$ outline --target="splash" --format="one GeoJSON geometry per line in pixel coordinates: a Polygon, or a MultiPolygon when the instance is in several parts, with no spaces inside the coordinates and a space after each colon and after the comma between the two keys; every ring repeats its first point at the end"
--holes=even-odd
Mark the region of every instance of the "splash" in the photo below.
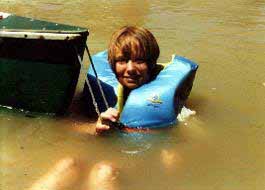
{"type": "Polygon", "coordinates": [[[177,118],[179,122],[183,122],[185,121],[191,116],[196,114],[196,111],[190,109],[185,107],[184,105],[180,113],[178,114],[177,118]]]}

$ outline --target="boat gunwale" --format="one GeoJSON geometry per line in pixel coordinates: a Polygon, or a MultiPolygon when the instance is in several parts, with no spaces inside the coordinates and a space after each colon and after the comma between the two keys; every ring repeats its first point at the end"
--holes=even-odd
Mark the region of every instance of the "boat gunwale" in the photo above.
{"type": "Polygon", "coordinates": [[[63,31],[45,30],[13,30],[8,29],[4,30],[0,30],[0,38],[17,38],[34,39],[53,40],[71,40],[82,37],[85,33],[87,37],[89,35],[89,31],[88,30],[78,31],[63,31]]]}

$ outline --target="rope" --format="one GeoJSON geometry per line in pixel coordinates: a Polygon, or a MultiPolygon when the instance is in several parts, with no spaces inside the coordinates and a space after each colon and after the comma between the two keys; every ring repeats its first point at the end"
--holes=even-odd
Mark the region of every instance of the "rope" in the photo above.
{"type": "MultiPolygon", "coordinates": [[[[87,77],[86,75],[85,80],[88,86],[90,94],[91,94],[93,104],[97,114],[100,119],[100,113],[97,102],[96,101],[92,88],[92,87],[87,77]]],[[[79,54],[76,47],[75,48],[75,49],[79,63],[81,66],[81,72],[83,67],[83,62],[80,55],[79,54]]]]}
{"type": "Polygon", "coordinates": [[[87,45],[86,44],[86,49],[90,62],[92,66],[93,71],[96,77],[97,83],[100,90],[100,92],[103,98],[105,106],[106,106],[106,109],[110,108],[109,107],[109,105],[106,99],[106,97],[103,90],[100,82],[98,78],[97,72],[96,72],[94,64],[92,59],[87,45]]]}
{"type": "MultiPolygon", "coordinates": [[[[88,48],[86,44],[86,49],[89,59],[90,62],[92,66],[93,71],[96,77],[98,86],[99,88],[104,101],[107,110],[109,108],[109,104],[108,103],[101,85],[99,80],[98,77],[97,73],[95,69],[94,64],[92,59],[88,48]]],[[[97,102],[96,101],[95,96],[93,92],[92,87],[89,81],[87,76],[84,78],[86,78],[85,80],[88,86],[90,94],[91,94],[93,104],[97,114],[101,120],[100,113],[97,102]]],[[[116,122],[111,122],[111,126],[120,130],[124,128],[126,126],[119,121],[116,122]]],[[[76,47],[75,48],[75,49],[77,56],[79,62],[81,66],[81,71],[83,67],[83,62],[80,55],[79,54],[76,47]]]]}

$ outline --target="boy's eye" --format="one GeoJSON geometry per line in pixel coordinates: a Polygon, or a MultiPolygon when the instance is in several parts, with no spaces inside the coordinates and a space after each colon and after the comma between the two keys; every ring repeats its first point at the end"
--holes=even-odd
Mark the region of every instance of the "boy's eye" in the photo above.
{"type": "Polygon", "coordinates": [[[122,65],[124,65],[128,62],[125,60],[117,60],[116,63],[122,65]]]}
{"type": "Polygon", "coordinates": [[[128,61],[124,58],[118,58],[114,61],[119,62],[126,62],[128,61]]]}
{"type": "MultiPolygon", "coordinates": [[[[128,60],[123,58],[119,58],[115,60],[116,63],[121,64],[126,64],[131,60],[128,60]]],[[[146,61],[142,59],[138,59],[131,61],[134,62],[136,64],[141,64],[146,63],[146,61]]]]}
{"type": "Polygon", "coordinates": [[[138,64],[140,64],[147,62],[146,61],[142,59],[138,59],[134,61],[138,64]]]}

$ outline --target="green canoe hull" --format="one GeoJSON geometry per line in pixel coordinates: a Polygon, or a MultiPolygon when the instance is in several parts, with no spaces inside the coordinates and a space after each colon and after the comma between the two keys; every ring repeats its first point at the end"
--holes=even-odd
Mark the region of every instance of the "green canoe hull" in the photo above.
{"type": "Polygon", "coordinates": [[[4,29],[0,30],[0,105],[33,112],[64,114],[71,103],[79,77],[80,67],[81,67],[77,57],[77,53],[82,57],[84,53],[88,31],[83,29],[81,32],[79,28],[70,26],[57,24],[43,21],[34,20],[34,27],[32,28],[27,22],[33,22],[28,18],[12,16],[8,26],[8,18],[0,20],[0,27],[4,25],[4,29]],[[47,28],[50,30],[43,33],[39,32],[41,28],[47,28]],[[19,28],[15,28],[14,24],[17,21],[19,28]]]}

